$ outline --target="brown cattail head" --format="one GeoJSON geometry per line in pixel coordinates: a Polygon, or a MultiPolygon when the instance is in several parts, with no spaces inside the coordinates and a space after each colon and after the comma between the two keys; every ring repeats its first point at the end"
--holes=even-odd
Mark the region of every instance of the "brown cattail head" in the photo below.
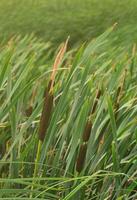
{"type": "Polygon", "coordinates": [[[42,142],[44,140],[46,132],[48,128],[51,117],[53,104],[53,94],[50,92],[49,92],[51,84],[51,82],[50,80],[48,87],[45,91],[44,96],[44,101],[43,108],[40,120],[39,134],[39,138],[42,142]]]}
{"type": "Polygon", "coordinates": [[[83,140],[84,142],[88,142],[90,135],[92,127],[92,123],[91,120],[88,120],[85,127],[83,135],[83,140]]]}
{"type": "Polygon", "coordinates": [[[95,103],[94,101],[93,107],[91,113],[92,114],[94,114],[95,111],[98,103],[98,101],[101,95],[101,90],[98,90],[96,96],[95,103]]]}
{"type": "Polygon", "coordinates": [[[77,159],[76,166],[76,171],[79,173],[82,171],[84,164],[86,156],[87,149],[87,145],[88,144],[84,143],[82,144],[81,144],[79,152],[77,159]]]}
{"type": "Polygon", "coordinates": [[[116,98],[118,101],[122,87],[120,85],[117,90],[116,98]]]}
{"type": "Polygon", "coordinates": [[[33,111],[33,107],[30,105],[26,110],[25,112],[27,117],[30,117],[33,111]]]}

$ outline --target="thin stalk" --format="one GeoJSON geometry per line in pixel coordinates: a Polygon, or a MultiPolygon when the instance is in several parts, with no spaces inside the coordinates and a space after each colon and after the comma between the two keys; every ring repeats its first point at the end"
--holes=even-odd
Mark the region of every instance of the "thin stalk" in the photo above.
{"type": "Polygon", "coordinates": [[[33,192],[35,180],[34,179],[36,178],[38,169],[38,163],[40,155],[42,145],[42,141],[40,140],[39,139],[38,145],[36,157],[35,161],[34,170],[33,176],[33,180],[31,188],[30,199],[33,197],[32,190],[33,192]]]}

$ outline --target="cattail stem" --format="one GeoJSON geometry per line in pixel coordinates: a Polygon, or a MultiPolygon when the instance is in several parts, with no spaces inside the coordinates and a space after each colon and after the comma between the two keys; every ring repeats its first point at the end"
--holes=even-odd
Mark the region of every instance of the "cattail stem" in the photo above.
{"type": "Polygon", "coordinates": [[[37,173],[38,167],[38,163],[40,155],[42,144],[42,143],[39,139],[38,145],[36,157],[35,162],[34,175],[35,178],[37,173]]]}
{"type": "MultiPolygon", "coordinates": [[[[40,155],[42,144],[42,143],[39,139],[38,146],[36,156],[34,169],[33,178],[34,179],[36,178],[34,177],[36,177],[38,169],[38,163],[40,155]]],[[[32,181],[31,192],[34,188],[34,186],[35,180],[32,181]]],[[[30,196],[30,198],[32,198],[33,194],[32,195],[32,191],[31,193],[30,196]]]]}

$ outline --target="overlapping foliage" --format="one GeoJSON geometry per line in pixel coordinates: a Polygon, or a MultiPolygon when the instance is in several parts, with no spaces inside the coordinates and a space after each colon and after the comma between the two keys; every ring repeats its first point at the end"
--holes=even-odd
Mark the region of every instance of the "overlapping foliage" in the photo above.
{"type": "Polygon", "coordinates": [[[49,60],[50,44],[40,42],[32,37],[28,37],[11,39],[6,46],[1,46],[0,57],[0,147],[1,151],[0,170],[0,198],[5,199],[62,199],[66,200],[71,199],[115,199],[119,200],[124,199],[137,199],[137,182],[136,178],[137,160],[137,108],[136,104],[137,100],[136,87],[137,77],[136,58],[137,58],[135,45],[130,53],[117,49],[109,49],[107,44],[109,40],[109,35],[113,28],[111,28],[100,36],[89,43],[66,53],[59,67],[57,72],[53,90],[53,106],[49,124],[45,136],[44,140],[40,146],[38,144],[38,133],[40,120],[43,104],[43,95],[51,76],[54,59],[49,60]]]}

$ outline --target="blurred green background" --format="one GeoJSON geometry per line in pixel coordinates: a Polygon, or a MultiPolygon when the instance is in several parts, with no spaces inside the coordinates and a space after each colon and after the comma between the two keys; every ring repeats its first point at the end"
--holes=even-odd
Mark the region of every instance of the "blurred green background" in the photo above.
{"type": "Polygon", "coordinates": [[[12,36],[20,34],[22,35],[30,33],[33,33],[37,36],[47,41],[52,41],[54,45],[58,45],[61,42],[66,39],[69,34],[71,38],[70,41],[72,45],[74,45],[80,42],[91,40],[94,37],[99,35],[116,22],[118,23],[117,29],[115,33],[115,37],[112,37],[116,44],[126,45],[131,44],[137,41],[137,23],[136,25],[137,17],[137,0],[100,0],[102,1],[96,0],[35,0],[0,0],[0,40],[6,40],[12,36]]]}

